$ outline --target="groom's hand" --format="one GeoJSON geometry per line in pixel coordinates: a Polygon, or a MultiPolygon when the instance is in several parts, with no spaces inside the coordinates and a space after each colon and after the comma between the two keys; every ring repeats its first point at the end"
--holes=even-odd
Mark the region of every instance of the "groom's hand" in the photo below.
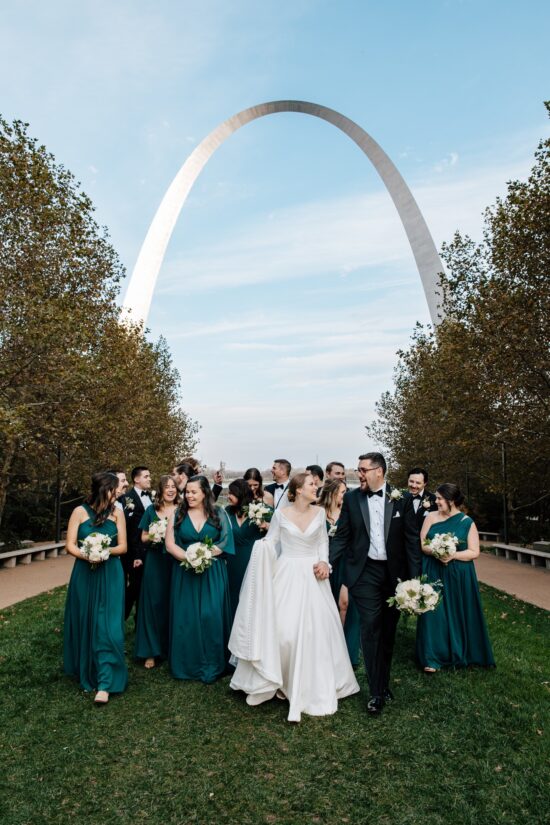
{"type": "Polygon", "coordinates": [[[316,578],[320,580],[328,579],[329,575],[329,565],[325,562],[321,561],[316,563],[313,567],[313,571],[316,578]]]}

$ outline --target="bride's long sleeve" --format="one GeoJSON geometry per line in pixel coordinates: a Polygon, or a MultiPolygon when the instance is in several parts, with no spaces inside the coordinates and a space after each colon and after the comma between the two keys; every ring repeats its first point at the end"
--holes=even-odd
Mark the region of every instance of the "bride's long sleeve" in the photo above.
{"type": "Polygon", "coordinates": [[[270,539],[275,549],[278,558],[281,554],[281,541],[280,536],[281,532],[280,523],[280,512],[275,511],[272,518],[268,531],[265,537],[266,539],[270,539]]]}
{"type": "Polygon", "coordinates": [[[319,561],[325,562],[329,565],[329,543],[328,534],[325,523],[325,521],[323,518],[322,524],[319,531],[320,536],[319,543],[319,561]]]}

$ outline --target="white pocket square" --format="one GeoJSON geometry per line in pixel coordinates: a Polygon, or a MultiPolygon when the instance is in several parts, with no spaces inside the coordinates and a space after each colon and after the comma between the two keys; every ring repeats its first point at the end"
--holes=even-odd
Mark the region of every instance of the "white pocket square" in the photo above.
{"type": "Polygon", "coordinates": [[[397,510],[393,516],[394,520],[396,518],[400,518],[400,512],[398,511],[397,510]]]}

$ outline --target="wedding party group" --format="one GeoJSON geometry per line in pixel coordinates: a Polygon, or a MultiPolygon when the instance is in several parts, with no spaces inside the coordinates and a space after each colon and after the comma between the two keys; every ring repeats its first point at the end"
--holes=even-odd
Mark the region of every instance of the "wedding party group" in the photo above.
{"type": "Polygon", "coordinates": [[[483,612],[473,560],[479,555],[479,538],[475,523],[462,509],[464,499],[457,485],[443,482],[433,493],[428,490],[428,472],[423,467],[410,468],[405,491],[392,486],[386,479],[387,466],[383,454],[371,452],[360,455],[357,466],[359,486],[348,490],[344,463],[332,461],[324,469],[315,464],[293,475],[290,461],[279,458],[272,463],[273,483],[264,485],[261,471],[252,467],[224,489],[221,472],[215,473],[211,483],[194,458],[187,458],[160,477],[153,492],[150,469],[139,465],[131,471],[131,489],[123,471],[115,467],[92,475],[90,496],[71,512],[65,545],[75,561],[67,593],[64,628],[64,668],[101,707],[128,686],[128,671],[125,652],[125,621],[133,615],[135,624],[134,658],[149,670],[167,661],[173,678],[211,683],[228,674],[232,690],[244,692],[249,706],[277,699],[288,703],[288,721],[299,722],[302,714],[321,716],[336,713],[339,701],[360,691],[355,672],[362,653],[369,689],[366,713],[377,716],[393,699],[390,676],[396,630],[401,612],[417,615],[416,659],[427,676],[447,667],[495,666],[483,612]],[[229,504],[224,508],[216,504],[223,490],[229,504]]]}

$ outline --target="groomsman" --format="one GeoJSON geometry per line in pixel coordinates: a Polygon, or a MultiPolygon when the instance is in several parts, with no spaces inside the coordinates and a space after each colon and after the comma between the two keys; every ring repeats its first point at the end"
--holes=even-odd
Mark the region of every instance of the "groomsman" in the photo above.
{"type": "Polygon", "coordinates": [[[111,468],[105,471],[118,477],[118,484],[116,492],[116,498],[115,505],[118,509],[123,510],[123,498],[128,490],[129,485],[124,471],[117,468],[111,469],[111,468]]]}
{"type": "Polygon", "coordinates": [[[152,504],[151,493],[151,477],[149,469],[144,466],[139,466],[132,469],[131,475],[133,486],[123,498],[123,504],[127,536],[127,553],[121,557],[126,576],[125,609],[125,620],[129,617],[133,606],[136,605],[135,620],[137,622],[137,614],[139,597],[143,572],[143,564],[145,548],[141,540],[141,532],[139,524],[146,508],[152,504]]]}
{"type": "Polygon", "coordinates": [[[428,471],[420,467],[415,467],[408,471],[408,479],[407,484],[409,493],[412,498],[416,519],[417,526],[420,532],[423,525],[423,520],[428,513],[437,510],[435,495],[427,489],[428,479],[428,471]]]}
{"type": "Polygon", "coordinates": [[[311,473],[314,479],[317,489],[317,494],[319,497],[323,484],[324,474],[322,468],[318,465],[312,464],[314,465],[309,465],[305,468],[307,472],[311,473]]]}
{"type": "Polygon", "coordinates": [[[327,464],[325,471],[326,475],[326,481],[339,480],[345,481],[345,466],[340,462],[336,461],[332,461],[327,464]]]}
{"type": "Polygon", "coordinates": [[[405,580],[420,573],[421,568],[419,535],[411,497],[392,489],[385,479],[386,461],[380,453],[372,452],[359,456],[358,469],[360,487],[345,493],[337,531],[330,544],[330,561],[333,565],[343,555],[345,562],[345,583],[359,611],[361,628],[361,642],[371,695],[366,710],[373,715],[379,714],[386,703],[394,699],[389,684],[392,657],[399,612],[387,604],[387,599],[394,595],[398,579],[405,580]]]}
{"type": "Polygon", "coordinates": [[[274,501],[274,508],[289,506],[289,502],[287,492],[288,486],[290,479],[291,465],[289,461],[285,459],[277,459],[273,461],[272,471],[273,483],[265,485],[264,489],[268,492],[272,494],[274,501]]]}

